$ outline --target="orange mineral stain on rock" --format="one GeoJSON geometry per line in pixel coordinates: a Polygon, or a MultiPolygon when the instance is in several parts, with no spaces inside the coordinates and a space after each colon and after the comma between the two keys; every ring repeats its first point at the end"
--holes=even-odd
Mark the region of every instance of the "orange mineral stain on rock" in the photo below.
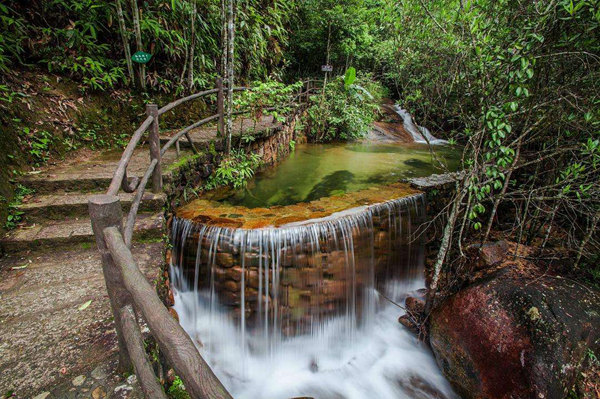
{"type": "Polygon", "coordinates": [[[384,186],[375,186],[365,190],[326,197],[306,203],[301,203],[285,206],[274,206],[267,208],[248,208],[240,206],[233,206],[224,202],[212,201],[204,198],[195,200],[179,208],[176,212],[177,217],[188,219],[198,223],[226,227],[252,229],[271,227],[279,227],[291,223],[300,223],[314,219],[323,218],[335,213],[345,211],[353,208],[372,205],[420,193],[405,183],[395,183],[384,186]]]}

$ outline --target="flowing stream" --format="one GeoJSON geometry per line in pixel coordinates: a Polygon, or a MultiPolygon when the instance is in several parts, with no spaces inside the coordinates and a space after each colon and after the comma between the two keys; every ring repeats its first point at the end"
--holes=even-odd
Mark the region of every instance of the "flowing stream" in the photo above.
{"type": "Polygon", "coordinates": [[[424,220],[424,198],[420,193],[374,205],[355,208],[319,219],[285,225],[278,228],[245,229],[222,227],[175,218],[172,224],[171,280],[175,298],[175,307],[182,325],[194,340],[213,369],[235,398],[289,398],[298,397],[363,399],[374,398],[455,398],[454,394],[439,370],[429,350],[396,321],[404,311],[393,303],[403,304],[407,294],[415,295],[423,285],[423,246],[416,229],[424,220]]]}
{"type": "Polygon", "coordinates": [[[441,144],[447,144],[448,141],[434,137],[431,133],[426,127],[418,126],[413,122],[411,114],[406,110],[397,105],[394,105],[394,109],[399,116],[403,119],[403,124],[405,129],[411,134],[413,138],[416,143],[427,143],[432,145],[441,144]]]}

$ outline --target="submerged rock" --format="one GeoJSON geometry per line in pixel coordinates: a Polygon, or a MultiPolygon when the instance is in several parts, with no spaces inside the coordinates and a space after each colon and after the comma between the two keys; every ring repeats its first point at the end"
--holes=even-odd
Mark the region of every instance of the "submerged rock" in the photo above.
{"type": "MultiPolygon", "coordinates": [[[[600,348],[600,295],[584,285],[556,276],[548,275],[530,262],[520,262],[500,269],[465,288],[447,299],[432,312],[430,328],[430,342],[437,361],[446,376],[463,398],[565,398],[582,369],[589,350],[596,351],[600,348]]],[[[483,252],[484,263],[498,265],[499,248],[488,247],[483,252]]]]}

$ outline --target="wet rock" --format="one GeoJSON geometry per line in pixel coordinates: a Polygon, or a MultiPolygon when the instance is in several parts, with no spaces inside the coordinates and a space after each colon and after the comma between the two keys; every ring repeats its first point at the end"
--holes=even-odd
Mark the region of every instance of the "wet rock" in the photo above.
{"type": "Polygon", "coordinates": [[[105,365],[101,365],[97,367],[91,372],[91,377],[95,379],[96,380],[103,380],[107,378],[109,374],[107,370],[105,365]]]}
{"type": "Polygon", "coordinates": [[[102,386],[98,386],[93,390],[91,394],[93,399],[102,399],[106,398],[107,394],[105,390],[102,386]]]}
{"type": "Polygon", "coordinates": [[[114,389],[113,394],[110,399],[127,399],[131,395],[133,391],[133,387],[130,385],[123,384],[118,386],[114,389]]]}
{"type": "Polygon", "coordinates": [[[472,265],[478,270],[491,268],[497,266],[505,260],[509,251],[509,244],[505,241],[500,241],[496,242],[473,245],[468,248],[469,255],[472,260],[472,265]]]}
{"type": "Polygon", "coordinates": [[[86,380],[86,376],[82,375],[79,375],[72,380],[72,384],[75,386],[81,386],[85,381],[86,380]]]}
{"type": "Polygon", "coordinates": [[[417,334],[419,329],[417,324],[414,320],[413,318],[406,314],[399,317],[398,322],[415,334],[417,334]]]}
{"type": "Polygon", "coordinates": [[[173,307],[169,307],[169,312],[174,319],[178,322],[179,322],[179,317],[177,312],[173,307]]]}
{"type": "Polygon", "coordinates": [[[233,255],[229,253],[217,253],[216,256],[216,260],[217,264],[225,268],[233,266],[234,262],[233,255]]]}
{"type": "Polygon", "coordinates": [[[425,302],[423,299],[412,297],[407,297],[405,301],[405,306],[407,311],[411,313],[413,315],[418,315],[424,312],[425,306],[425,302]]]}
{"type": "MultiPolygon", "coordinates": [[[[530,262],[526,264],[507,266],[459,291],[436,308],[431,315],[430,342],[437,361],[446,376],[463,398],[531,398],[558,399],[566,396],[582,369],[583,361],[589,349],[597,352],[600,346],[600,298],[597,292],[579,283],[549,275],[530,262]]],[[[490,255],[486,261],[494,261],[490,255]]]]}

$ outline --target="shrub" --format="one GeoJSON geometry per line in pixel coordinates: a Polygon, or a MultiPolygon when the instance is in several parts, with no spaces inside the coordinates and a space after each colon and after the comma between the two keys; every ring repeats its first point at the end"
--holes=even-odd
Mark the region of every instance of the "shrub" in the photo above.
{"type": "Polygon", "coordinates": [[[353,79],[353,68],[350,68],[345,77],[339,76],[328,82],[321,93],[310,97],[311,103],[307,111],[307,126],[309,139],[316,142],[324,142],[353,140],[363,137],[368,131],[369,127],[378,115],[379,104],[384,94],[384,88],[372,79],[370,75],[364,74],[353,79]]]}

